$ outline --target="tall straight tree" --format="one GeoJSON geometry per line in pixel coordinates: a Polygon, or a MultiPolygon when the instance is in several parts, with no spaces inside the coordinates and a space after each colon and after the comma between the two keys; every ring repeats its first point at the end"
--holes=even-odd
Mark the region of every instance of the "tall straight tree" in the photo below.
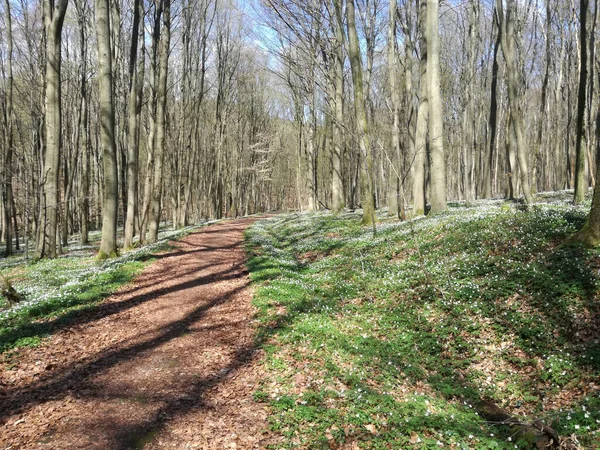
{"type": "Polygon", "coordinates": [[[586,104],[587,70],[587,15],[589,7],[589,0],[580,0],[580,43],[579,47],[580,53],[579,81],[578,94],[578,103],[576,133],[576,152],[575,175],[575,182],[574,203],[579,204],[583,202],[587,188],[587,179],[585,171],[585,157],[586,159],[584,120],[585,116],[586,104]]]}
{"type": "MultiPolygon", "coordinates": [[[[362,220],[363,224],[375,224],[375,206],[373,190],[373,163],[370,145],[369,125],[367,115],[364,91],[362,62],[361,58],[359,41],[356,28],[355,9],[355,5],[354,0],[347,0],[346,5],[346,21],[348,36],[348,51],[353,81],[354,97],[354,107],[359,137],[359,145],[361,152],[362,159],[361,164],[361,175],[360,180],[361,186],[361,199],[363,210],[363,216],[362,220]]],[[[338,21],[341,22],[341,0],[336,0],[336,8],[338,16],[338,21]]]]}
{"type": "Polygon", "coordinates": [[[522,117],[519,106],[519,73],[516,60],[515,25],[515,17],[517,5],[515,0],[506,0],[506,14],[502,0],[496,0],[496,8],[499,26],[501,29],[501,43],[502,51],[506,65],[506,69],[508,82],[508,94],[511,119],[512,132],[514,134],[521,180],[521,184],[526,203],[533,204],[533,197],[531,193],[527,151],[525,138],[523,130],[522,117]]]}
{"type": "Polygon", "coordinates": [[[150,106],[149,123],[149,127],[147,141],[147,151],[146,172],[144,184],[142,208],[140,212],[140,242],[144,243],[146,239],[146,233],[150,219],[150,209],[152,196],[156,140],[157,95],[159,80],[158,72],[159,48],[160,44],[162,12],[163,8],[163,0],[154,3],[154,14],[150,58],[150,95],[149,102],[150,106]]]}
{"type": "Polygon", "coordinates": [[[399,215],[403,219],[405,218],[404,207],[404,198],[400,194],[402,180],[400,176],[400,100],[397,83],[397,44],[396,40],[397,24],[396,20],[397,12],[397,4],[396,0],[390,0],[389,9],[388,40],[387,47],[389,87],[391,92],[392,114],[392,156],[390,159],[390,165],[388,197],[389,215],[399,215]]]}
{"type": "Polygon", "coordinates": [[[439,54],[440,50],[439,29],[439,0],[427,0],[427,46],[428,50],[427,61],[427,82],[429,102],[429,129],[431,196],[431,213],[441,212],[447,209],[446,196],[446,174],[443,136],[443,109],[441,95],[439,54]]]}
{"type": "Polygon", "coordinates": [[[144,40],[142,23],[143,11],[143,0],[134,0],[134,5],[129,65],[129,88],[127,142],[127,177],[128,181],[127,192],[127,214],[125,223],[124,242],[124,249],[132,248],[137,214],[138,194],[138,171],[139,149],[139,129],[142,101],[144,74],[144,40]],[[136,64],[138,58],[138,42],[142,41],[142,50],[137,69],[136,64]]]}
{"type": "Polygon", "coordinates": [[[4,215],[5,254],[8,256],[12,254],[12,235],[13,205],[13,190],[12,186],[13,170],[13,125],[14,121],[13,114],[13,47],[12,22],[10,0],[5,0],[6,15],[7,47],[7,58],[6,79],[7,83],[5,97],[4,119],[5,123],[4,130],[4,142],[5,150],[2,173],[4,177],[2,196],[4,215]]]}
{"type": "Polygon", "coordinates": [[[45,102],[45,110],[46,152],[44,160],[41,183],[43,190],[43,197],[40,207],[40,218],[38,228],[35,257],[37,259],[44,257],[53,258],[57,256],[57,240],[59,197],[59,175],[61,152],[61,131],[62,127],[61,116],[61,41],[63,24],[69,0],[45,0],[44,5],[44,20],[46,35],[46,68],[45,79],[46,83],[45,102]]]}
{"type": "Polygon", "coordinates": [[[429,116],[428,90],[427,87],[427,43],[426,24],[427,18],[427,0],[416,0],[417,6],[417,11],[420,33],[420,67],[419,90],[419,103],[416,122],[414,159],[412,167],[413,179],[413,213],[415,216],[424,215],[426,206],[425,189],[425,165],[427,153],[427,132],[429,116]]]}
{"type": "Polygon", "coordinates": [[[345,204],[344,199],[344,191],[342,167],[343,151],[343,127],[344,119],[343,112],[344,108],[343,104],[344,98],[344,31],[341,23],[336,20],[332,20],[332,26],[335,27],[334,70],[334,99],[335,119],[333,123],[333,141],[332,164],[332,211],[337,214],[343,210],[345,204]]]}
{"type": "Polygon", "coordinates": [[[154,155],[154,166],[153,189],[151,209],[151,216],[149,226],[149,242],[156,242],[158,238],[158,231],[161,213],[161,204],[163,177],[163,168],[166,128],[167,83],[171,27],[170,0],[163,0],[163,12],[162,17],[163,23],[162,32],[160,36],[159,55],[159,70],[156,115],[156,137],[154,141],[155,146],[154,155]]]}
{"type": "Polygon", "coordinates": [[[99,74],[100,124],[100,140],[102,148],[104,175],[104,192],[102,216],[102,235],[98,258],[103,259],[116,256],[117,250],[118,181],[115,133],[114,86],[113,88],[111,38],[109,0],[96,0],[96,27],[99,74]]]}
{"type": "Polygon", "coordinates": [[[491,84],[489,120],[489,132],[483,164],[483,198],[492,198],[492,170],[494,154],[494,150],[496,146],[497,134],[497,127],[498,105],[497,96],[499,64],[498,63],[498,56],[501,40],[501,28],[497,26],[496,11],[494,6],[492,30],[497,29],[497,34],[493,49],[493,57],[491,79],[491,84]]]}
{"type": "Polygon", "coordinates": [[[90,107],[89,92],[87,80],[88,76],[87,70],[88,52],[88,18],[89,6],[86,0],[77,0],[75,4],[77,19],[79,26],[80,48],[80,58],[81,62],[80,73],[80,103],[79,126],[81,138],[80,142],[82,157],[79,202],[80,228],[80,242],[85,245],[89,243],[89,204],[90,182],[90,140],[89,111],[90,107]]]}

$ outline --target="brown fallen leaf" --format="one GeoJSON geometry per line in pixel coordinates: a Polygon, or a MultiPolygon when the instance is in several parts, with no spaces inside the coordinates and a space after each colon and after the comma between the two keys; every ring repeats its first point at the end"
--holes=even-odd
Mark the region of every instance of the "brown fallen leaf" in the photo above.
{"type": "Polygon", "coordinates": [[[417,433],[413,431],[412,433],[411,431],[410,443],[415,444],[421,442],[421,440],[417,433]]]}
{"type": "Polygon", "coordinates": [[[376,428],[373,424],[369,424],[365,426],[366,429],[373,434],[376,434],[377,432],[376,428]]]}

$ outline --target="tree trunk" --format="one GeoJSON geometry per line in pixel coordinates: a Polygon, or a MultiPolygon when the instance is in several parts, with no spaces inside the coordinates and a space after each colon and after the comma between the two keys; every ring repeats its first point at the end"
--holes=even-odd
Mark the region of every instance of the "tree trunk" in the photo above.
{"type": "Polygon", "coordinates": [[[578,92],[578,103],[576,133],[576,151],[575,174],[575,182],[574,203],[579,204],[583,202],[587,191],[587,179],[585,169],[586,152],[585,147],[584,123],[586,103],[587,71],[587,15],[589,7],[589,0],[580,0],[580,43],[579,47],[580,53],[579,83],[578,92]]]}
{"type": "Polygon", "coordinates": [[[419,104],[417,115],[415,137],[415,152],[413,166],[413,213],[415,216],[424,215],[426,206],[425,193],[425,165],[427,153],[427,135],[429,116],[429,108],[427,82],[427,72],[428,64],[426,23],[427,21],[427,0],[416,0],[420,32],[420,48],[421,52],[420,65],[419,92],[419,104]]]}
{"type": "Polygon", "coordinates": [[[111,38],[109,4],[109,0],[96,0],[96,28],[98,52],[98,65],[100,116],[100,140],[102,148],[104,175],[104,191],[102,215],[102,235],[98,258],[103,259],[116,256],[117,252],[118,181],[117,154],[115,139],[115,117],[112,66],[111,38]]]}
{"type": "Polygon", "coordinates": [[[332,210],[334,214],[340,213],[344,208],[345,203],[344,198],[344,193],[342,167],[343,139],[343,125],[344,121],[343,110],[344,88],[344,38],[343,29],[340,24],[336,20],[335,31],[336,37],[335,48],[334,85],[335,95],[334,99],[335,119],[333,125],[333,141],[332,164],[332,210]]]}
{"type": "Polygon", "coordinates": [[[390,169],[388,176],[388,194],[389,216],[398,216],[400,210],[399,205],[400,201],[404,202],[400,197],[400,183],[402,182],[400,176],[400,159],[397,157],[400,153],[400,101],[397,83],[397,54],[396,33],[397,29],[396,20],[397,4],[396,0],[390,0],[389,10],[388,41],[387,45],[388,57],[388,62],[389,84],[391,93],[392,111],[392,156],[389,161],[390,169]]]}
{"type": "Polygon", "coordinates": [[[431,193],[431,213],[438,213],[447,209],[446,198],[446,177],[443,134],[443,108],[441,96],[439,53],[439,0],[427,0],[427,45],[428,49],[427,62],[427,80],[429,103],[429,130],[431,193]]]}
{"type": "Polygon", "coordinates": [[[150,208],[153,190],[153,182],[155,158],[157,119],[157,96],[159,80],[158,73],[158,59],[161,31],[161,23],[163,3],[161,0],[156,6],[152,36],[151,55],[151,64],[150,62],[151,74],[150,78],[151,90],[149,128],[147,143],[147,158],[143,197],[142,208],[140,215],[140,242],[144,243],[146,239],[146,233],[150,219],[150,208]]]}
{"type": "Polygon", "coordinates": [[[163,177],[163,166],[165,146],[166,128],[167,79],[168,71],[168,63],[170,43],[170,0],[163,0],[163,30],[161,34],[159,53],[159,74],[157,98],[156,123],[156,135],[154,155],[154,174],[151,218],[149,226],[149,242],[156,242],[158,238],[158,234],[161,211],[161,204],[163,177]]]}
{"type": "Polygon", "coordinates": [[[515,46],[514,17],[516,10],[515,0],[507,0],[506,13],[504,15],[504,8],[502,4],[502,0],[496,0],[496,5],[500,27],[503,27],[501,41],[502,50],[506,64],[506,68],[508,81],[508,90],[509,106],[511,110],[512,124],[516,141],[517,158],[519,163],[520,174],[523,193],[527,204],[533,204],[533,198],[530,187],[527,150],[519,107],[519,76],[515,56],[515,46]]]}
{"type": "Polygon", "coordinates": [[[53,258],[57,256],[56,241],[58,225],[59,193],[59,176],[61,151],[61,42],[62,28],[69,0],[47,0],[44,2],[45,14],[46,44],[46,84],[45,107],[46,153],[43,167],[41,183],[43,187],[43,200],[41,205],[39,231],[36,246],[35,259],[44,257],[53,258]]]}
{"type": "MultiPolygon", "coordinates": [[[[497,31],[497,35],[494,46],[493,56],[490,103],[489,124],[489,135],[488,144],[486,147],[486,154],[484,159],[483,176],[483,198],[489,199],[493,196],[492,181],[492,171],[494,156],[494,150],[496,147],[498,119],[497,120],[498,104],[497,96],[498,74],[499,69],[498,60],[498,52],[500,47],[502,28],[495,25],[497,31]]],[[[497,25],[497,21],[494,19],[493,24],[497,25]]],[[[494,16],[497,10],[494,7],[494,16]]]]}
{"type": "MultiPolygon", "coordinates": [[[[359,146],[361,151],[362,159],[360,166],[360,179],[363,214],[362,223],[366,225],[369,224],[375,225],[375,208],[373,188],[373,164],[370,143],[369,127],[366,109],[363,80],[363,73],[358,36],[356,29],[355,10],[354,0],[348,0],[346,6],[346,12],[348,39],[348,50],[353,81],[354,95],[354,105],[359,137],[359,146]]],[[[341,10],[339,6],[340,0],[336,0],[336,7],[341,10]]]]}
{"type": "Polygon", "coordinates": [[[127,192],[127,213],[124,234],[124,250],[132,248],[138,209],[138,174],[139,152],[139,127],[142,103],[144,72],[144,47],[143,42],[144,38],[143,29],[140,25],[140,16],[143,17],[143,1],[135,0],[134,4],[131,46],[130,50],[129,71],[130,78],[128,110],[127,149],[127,177],[128,181],[127,192]],[[136,62],[138,58],[138,41],[142,41],[142,49],[137,70],[136,69],[136,62]]]}
{"type": "Polygon", "coordinates": [[[13,77],[12,67],[13,63],[13,48],[12,21],[10,0],[5,0],[7,59],[6,79],[5,120],[5,131],[4,135],[5,151],[3,169],[4,182],[2,194],[4,215],[4,233],[6,245],[5,250],[5,254],[7,257],[13,253],[12,242],[13,237],[12,228],[12,222],[14,213],[13,208],[14,201],[13,196],[12,180],[13,174],[13,77]]]}

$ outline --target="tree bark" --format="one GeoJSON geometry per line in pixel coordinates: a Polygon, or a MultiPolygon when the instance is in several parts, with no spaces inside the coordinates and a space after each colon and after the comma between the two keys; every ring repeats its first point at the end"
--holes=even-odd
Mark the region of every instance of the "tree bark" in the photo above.
{"type": "Polygon", "coordinates": [[[413,166],[413,213],[415,216],[424,215],[426,206],[425,189],[425,167],[427,152],[427,135],[429,116],[429,107],[427,83],[427,61],[428,57],[427,52],[427,0],[416,0],[420,32],[420,49],[421,53],[420,62],[419,97],[419,104],[417,115],[415,137],[415,152],[413,166]]]}
{"type": "Polygon", "coordinates": [[[41,206],[38,237],[36,245],[35,259],[46,257],[54,259],[57,255],[57,240],[59,197],[59,176],[61,152],[61,59],[61,41],[63,24],[69,0],[45,0],[44,7],[46,38],[46,73],[45,116],[46,142],[46,152],[44,160],[41,183],[43,188],[43,200],[41,206]]]}
{"type": "Polygon", "coordinates": [[[400,197],[400,185],[402,182],[400,175],[400,101],[397,83],[397,48],[396,39],[397,25],[396,20],[397,0],[390,0],[389,10],[388,41],[387,45],[388,57],[388,63],[389,83],[391,94],[392,124],[392,156],[389,161],[390,167],[388,184],[389,184],[388,194],[389,216],[397,216],[404,208],[400,206],[400,202],[404,203],[404,199],[400,197]]]}
{"type": "Polygon", "coordinates": [[[157,98],[156,123],[156,135],[154,155],[154,172],[151,219],[149,226],[149,236],[148,241],[151,243],[157,241],[161,211],[161,204],[163,177],[163,166],[165,147],[166,124],[167,82],[170,41],[170,0],[163,0],[163,29],[161,35],[159,54],[159,74],[157,98]]]}
{"type": "Polygon", "coordinates": [[[514,26],[516,7],[515,0],[507,0],[506,5],[506,14],[504,14],[504,8],[502,4],[502,0],[496,0],[496,5],[500,27],[502,27],[501,44],[503,54],[505,59],[508,82],[508,91],[509,105],[511,112],[512,124],[516,142],[517,157],[519,165],[522,189],[527,204],[533,204],[533,197],[531,193],[529,173],[527,160],[528,158],[526,145],[521,116],[519,109],[519,76],[515,56],[515,37],[514,26]]]}
{"type": "MultiPolygon", "coordinates": [[[[354,95],[354,105],[356,120],[358,126],[359,142],[362,158],[360,169],[361,199],[363,210],[362,224],[366,225],[375,225],[375,206],[373,188],[373,163],[370,145],[369,127],[366,109],[363,80],[363,71],[358,36],[356,29],[355,10],[354,0],[347,0],[346,7],[346,12],[348,39],[348,50],[353,81],[354,95]]],[[[336,0],[336,5],[341,9],[339,6],[340,0],[336,0]]]]}
{"type": "Polygon", "coordinates": [[[334,99],[335,119],[333,125],[333,141],[332,164],[332,210],[335,215],[342,212],[345,206],[342,168],[343,140],[343,125],[344,121],[343,112],[344,88],[344,35],[342,25],[335,20],[335,34],[336,38],[334,60],[334,85],[335,95],[334,99]]]}
{"type": "Polygon", "coordinates": [[[431,193],[431,213],[438,213],[447,209],[446,198],[446,174],[443,136],[443,108],[441,94],[439,59],[439,0],[427,0],[427,45],[428,49],[427,62],[427,78],[429,109],[429,129],[430,161],[431,193]]]}
{"type": "Polygon", "coordinates": [[[489,199],[493,196],[492,181],[492,171],[494,156],[494,150],[496,147],[498,119],[497,118],[498,106],[497,93],[499,64],[498,63],[498,54],[500,46],[502,29],[497,25],[496,14],[496,10],[494,7],[494,18],[493,20],[494,26],[497,30],[497,36],[494,44],[492,70],[489,121],[489,135],[488,144],[486,147],[486,154],[484,159],[483,174],[483,198],[489,199]]]}
{"type": "Polygon", "coordinates": [[[7,59],[6,79],[7,83],[6,89],[5,110],[5,128],[4,133],[5,151],[3,165],[3,172],[4,180],[2,196],[3,201],[4,221],[5,254],[8,258],[13,252],[12,243],[13,235],[12,222],[14,213],[13,208],[14,203],[12,182],[13,174],[13,125],[14,121],[13,114],[13,48],[12,21],[10,0],[5,0],[7,59]]]}
{"type": "Polygon", "coordinates": [[[586,104],[587,72],[587,15],[589,7],[589,0],[580,0],[580,43],[579,47],[580,53],[579,83],[578,92],[578,103],[576,133],[576,150],[575,173],[575,182],[574,203],[579,204],[584,201],[587,190],[586,163],[585,136],[584,123],[586,104]]]}
{"type": "Polygon", "coordinates": [[[103,260],[117,255],[118,184],[117,152],[115,140],[115,123],[114,92],[112,68],[111,35],[110,23],[109,0],[96,0],[96,28],[98,55],[100,119],[100,141],[102,149],[104,176],[104,184],[102,218],[102,235],[98,258],[103,260]]]}
{"type": "Polygon", "coordinates": [[[127,211],[124,234],[124,250],[132,248],[138,209],[138,174],[139,152],[139,127],[142,103],[144,75],[144,47],[143,42],[144,38],[143,29],[140,25],[143,14],[143,1],[135,0],[134,5],[132,31],[132,38],[130,51],[129,70],[130,79],[128,109],[127,148],[127,177],[128,181],[127,192],[127,211]],[[138,41],[142,41],[142,49],[137,70],[136,65],[138,57],[138,41]]]}

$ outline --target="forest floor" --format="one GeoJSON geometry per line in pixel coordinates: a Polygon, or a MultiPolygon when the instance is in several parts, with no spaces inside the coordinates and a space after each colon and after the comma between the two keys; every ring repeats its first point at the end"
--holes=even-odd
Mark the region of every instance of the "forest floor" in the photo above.
{"type": "Polygon", "coordinates": [[[327,212],[283,214],[264,219],[227,220],[204,228],[164,232],[162,242],[137,249],[105,263],[94,260],[95,242],[86,248],[72,244],[64,258],[27,264],[22,256],[0,260],[0,270],[25,297],[25,301],[0,312],[0,449],[223,449],[227,448],[388,449],[529,449],[540,444],[539,424],[544,423],[558,433],[562,450],[600,449],[600,250],[568,245],[568,238],[585,223],[591,200],[576,208],[571,204],[572,192],[538,193],[534,207],[503,200],[450,203],[447,213],[401,222],[380,210],[377,231],[361,225],[360,211],[333,215],[327,212]],[[498,410],[512,418],[509,426],[498,410]]]}
{"type": "Polygon", "coordinates": [[[255,219],[242,219],[213,225],[173,243],[171,249],[162,253],[135,278],[101,303],[80,311],[63,326],[53,328],[51,337],[31,346],[19,346],[4,354],[0,362],[0,449],[16,449],[237,448],[264,448],[267,413],[265,405],[252,400],[264,368],[258,363],[262,353],[255,341],[256,324],[253,320],[252,292],[245,264],[243,232],[255,219]]]}
{"type": "Polygon", "coordinates": [[[584,225],[590,206],[573,207],[572,192],[539,193],[533,207],[498,199],[471,203],[451,202],[446,213],[402,222],[380,210],[376,236],[371,227],[361,226],[361,212],[280,215],[258,222],[247,231],[250,275],[255,285],[254,304],[258,307],[266,373],[254,398],[272,406],[268,427],[278,436],[277,448],[402,449],[530,449],[543,444],[537,431],[506,425],[506,413],[521,423],[546,423],[558,433],[562,449],[600,449],[600,252],[565,243],[570,236],[584,225]]]}

